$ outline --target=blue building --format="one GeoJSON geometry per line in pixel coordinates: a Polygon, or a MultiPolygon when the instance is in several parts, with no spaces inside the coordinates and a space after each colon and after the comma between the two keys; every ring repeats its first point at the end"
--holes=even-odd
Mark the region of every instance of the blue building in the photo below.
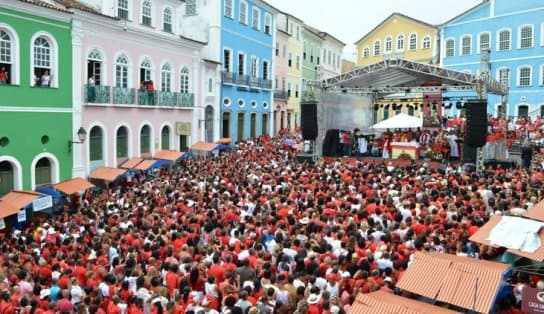
{"type": "Polygon", "coordinates": [[[220,135],[224,138],[231,138],[233,142],[256,137],[263,134],[271,134],[273,122],[271,118],[273,99],[272,81],[273,71],[275,32],[274,19],[276,10],[265,2],[258,0],[222,0],[222,6],[220,39],[221,59],[222,67],[220,135]]]}
{"type": "MultiPolygon", "coordinates": [[[[544,1],[540,0],[484,0],[482,3],[457,16],[444,24],[441,31],[441,65],[446,68],[473,74],[480,74],[480,50],[489,49],[490,68],[489,75],[509,87],[509,95],[503,106],[500,96],[489,95],[488,102],[488,113],[493,115],[506,114],[516,117],[537,116],[543,116],[544,110],[544,1]]],[[[454,106],[452,114],[456,114],[454,106]]]]}

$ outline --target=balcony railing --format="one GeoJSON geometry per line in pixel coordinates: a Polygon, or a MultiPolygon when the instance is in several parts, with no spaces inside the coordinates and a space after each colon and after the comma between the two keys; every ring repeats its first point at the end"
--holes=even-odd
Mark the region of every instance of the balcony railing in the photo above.
{"type": "Polygon", "coordinates": [[[270,80],[266,79],[262,81],[262,88],[270,90],[272,89],[272,80],[270,80]]]}
{"type": "Polygon", "coordinates": [[[274,98],[277,99],[287,99],[288,97],[287,92],[284,90],[275,90],[274,93],[274,98]]]}
{"type": "Polygon", "coordinates": [[[245,86],[249,86],[249,76],[247,75],[237,75],[236,78],[236,84],[238,85],[245,86]]]}
{"type": "Polygon", "coordinates": [[[222,72],[222,77],[223,83],[228,84],[234,84],[235,80],[235,74],[231,72],[225,71],[222,72]]]}
{"type": "Polygon", "coordinates": [[[125,88],[105,86],[95,85],[85,85],[85,102],[91,104],[116,104],[129,105],[152,106],[175,107],[194,107],[194,94],[190,93],[181,93],[166,91],[157,91],[137,90],[133,88],[125,88]]]}
{"type": "Polygon", "coordinates": [[[260,79],[256,77],[250,77],[249,82],[250,89],[251,88],[253,89],[257,89],[261,88],[261,79],[260,79]]]}

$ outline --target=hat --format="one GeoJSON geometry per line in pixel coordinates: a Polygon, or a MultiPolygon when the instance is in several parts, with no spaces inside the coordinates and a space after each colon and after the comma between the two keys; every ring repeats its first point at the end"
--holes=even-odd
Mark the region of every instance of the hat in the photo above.
{"type": "Polygon", "coordinates": [[[50,289],[44,289],[40,291],[40,299],[45,299],[45,298],[50,296],[50,289]]]}
{"type": "Polygon", "coordinates": [[[390,277],[386,277],[384,280],[384,282],[391,283],[393,282],[393,279],[390,277]]]}
{"type": "Polygon", "coordinates": [[[339,314],[340,312],[340,307],[336,305],[333,305],[330,309],[330,313],[333,314],[339,314]]]}
{"type": "Polygon", "coordinates": [[[319,295],[315,294],[310,294],[307,299],[308,304],[316,304],[318,303],[320,298],[319,295]]]}
{"type": "Polygon", "coordinates": [[[305,217],[299,220],[299,223],[304,224],[308,224],[310,220],[308,217],[305,217]]]}

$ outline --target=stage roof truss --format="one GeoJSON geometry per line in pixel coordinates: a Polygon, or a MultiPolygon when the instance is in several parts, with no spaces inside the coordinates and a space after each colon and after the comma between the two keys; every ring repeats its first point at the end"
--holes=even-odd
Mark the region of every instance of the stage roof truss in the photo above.
{"type": "MultiPolygon", "coordinates": [[[[321,86],[328,90],[339,89],[349,91],[375,93],[397,92],[409,89],[413,91],[418,90],[422,92],[441,92],[458,90],[465,91],[470,90],[475,91],[484,80],[482,77],[462,72],[442,68],[427,64],[401,59],[387,59],[378,63],[358,68],[350,72],[322,81],[321,86]],[[436,82],[442,84],[439,86],[422,86],[429,82],[436,82]]],[[[494,79],[488,78],[486,83],[488,92],[493,94],[504,95],[508,93],[507,89],[494,79]]]]}

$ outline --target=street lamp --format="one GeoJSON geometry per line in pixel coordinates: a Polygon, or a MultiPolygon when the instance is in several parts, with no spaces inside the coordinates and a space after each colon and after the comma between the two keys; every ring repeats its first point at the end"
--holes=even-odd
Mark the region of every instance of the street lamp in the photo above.
{"type": "Polygon", "coordinates": [[[69,140],[68,143],[68,151],[71,152],[72,152],[73,143],[74,144],[81,144],[85,142],[86,137],[87,133],[83,127],[80,127],[77,132],[77,136],[79,140],[80,141],[69,140]]]}

